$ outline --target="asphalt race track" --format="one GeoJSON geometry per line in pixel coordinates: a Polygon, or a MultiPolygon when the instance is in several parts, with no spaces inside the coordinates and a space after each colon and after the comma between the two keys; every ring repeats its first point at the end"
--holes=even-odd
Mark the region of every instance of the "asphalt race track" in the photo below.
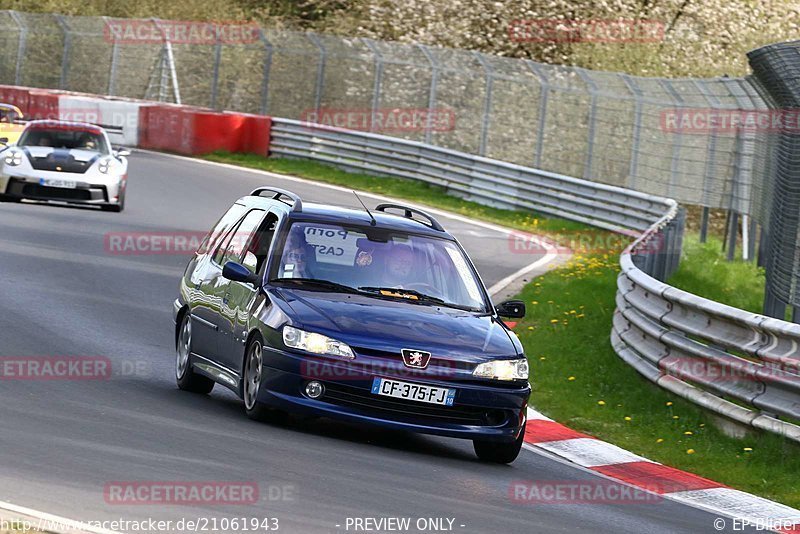
{"type": "MultiPolygon", "coordinates": [[[[261,424],[246,419],[240,401],[219,385],[208,397],[181,392],[175,387],[172,305],[187,255],[116,255],[105,249],[107,232],[206,232],[233,200],[266,183],[293,190],[309,200],[356,206],[353,194],[308,183],[278,179],[162,155],[138,153],[131,157],[127,208],[122,214],[51,205],[0,203],[0,357],[103,356],[112,359],[114,374],[109,380],[59,381],[0,380],[0,500],[66,517],[90,521],[121,518],[192,519],[214,517],[279,518],[281,532],[318,533],[345,532],[347,517],[404,517],[453,519],[453,531],[468,533],[584,532],[601,533],[712,533],[715,515],[669,501],[630,505],[528,505],[512,502],[508,494],[511,481],[595,481],[597,477],[526,449],[511,467],[478,463],[470,442],[381,431],[324,420],[261,424]],[[114,505],[104,500],[104,487],[115,481],[253,481],[260,487],[260,504],[238,506],[114,505]]],[[[459,237],[489,286],[538,259],[535,255],[510,253],[507,234],[442,217],[443,224],[459,237]]]]}

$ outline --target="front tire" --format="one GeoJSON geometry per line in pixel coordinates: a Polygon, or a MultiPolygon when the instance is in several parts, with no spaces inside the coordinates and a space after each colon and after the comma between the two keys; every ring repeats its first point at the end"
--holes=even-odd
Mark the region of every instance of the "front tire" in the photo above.
{"type": "Polygon", "coordinates": [[[252,420],[263,422],[281,422],[285,420],[285,413],[271,408],[258,401],[264,370],[263,351],[263,344],[260,337],[255,335],[248,344],[243,367],[242,397],[244,401],[245,413],[252,420]]]}
{"type": "Polygon", "coordinates": [[[518,457],[524,440],[525,428],[524,425],[517,439],[512,442],[495,442],[476,440],[473,441],[474,450],[480,461],[503,464],[508,464],[513,462],[518,457]]]}
{"type": "Polygon", "coordinates": [[[186,311],[183,316],[176,345],[176,380],[178,388],[184,391],[202,394],[207,394],[211,392],[215,384],[214,381],[206,377],[194,373],[190,360],[191,342],[192,329],[190,312],[186,311]]]}

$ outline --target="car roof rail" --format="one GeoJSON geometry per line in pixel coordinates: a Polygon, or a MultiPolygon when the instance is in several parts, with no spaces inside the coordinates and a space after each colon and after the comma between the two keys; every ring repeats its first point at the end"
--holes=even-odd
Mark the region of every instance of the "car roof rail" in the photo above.
{"type": "Polygon", "coordinates": [[[290,191],[283,189],[274,187],[264,186],[251,191],[250,196],[261,196],[261,193],[266,192],[272,193],[272,199],[276,200],[280,200],[290,205],[293,212],[302,212],[302,200],[300,196],[290,191]],[[280,197],[287,197],[292,200],[289,202],[280,197]]]}
{"type": "Polygon", "coordinates": [[[384,212],[388,209],[394,209],[401,210],[405,213],[402,215],[406,218],[425,224],[425,223],[413,218],[414,213],[428,220],[428,226],[435,230],[443,232],[445,231],[441,224],[431,215],[419,209],[401,205],[388,203],[383,204],[379,204],[376,208],[376,211],[384,212]]]}

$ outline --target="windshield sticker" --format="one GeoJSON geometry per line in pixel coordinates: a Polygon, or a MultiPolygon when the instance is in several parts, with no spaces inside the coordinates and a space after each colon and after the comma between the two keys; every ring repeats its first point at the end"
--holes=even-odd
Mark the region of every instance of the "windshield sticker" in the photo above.
{"type": "Polygon", "coordinates": [[[362,251],[358,253],[356,260],[356,265],[360,267],[366,267],[372,264],[373,258],[371,253],[367,251],[362,251]]]}
{"type": "Polygon", "coordinates": [[[464,283],[471,298],[479,302],[482,300],[480,292],[473,275],[463,256],[458,250],[453,247],[447,246],[446,250],[464,283]]]}

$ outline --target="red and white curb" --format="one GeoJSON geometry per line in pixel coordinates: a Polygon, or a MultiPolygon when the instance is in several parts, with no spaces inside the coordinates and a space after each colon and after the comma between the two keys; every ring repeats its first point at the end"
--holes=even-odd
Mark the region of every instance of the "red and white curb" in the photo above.
{"type": "Polygon", "coordinates": [[[766,528],[775,532],[800,534],[800,510],[731,488],[714,481],[652,461],[588,435],[573,430],[529,408],[527,425],[524,440],[527,448],[544,451],[605,477],[675,501],[754,525],[778,525],[777,529],[766,528]]]}

